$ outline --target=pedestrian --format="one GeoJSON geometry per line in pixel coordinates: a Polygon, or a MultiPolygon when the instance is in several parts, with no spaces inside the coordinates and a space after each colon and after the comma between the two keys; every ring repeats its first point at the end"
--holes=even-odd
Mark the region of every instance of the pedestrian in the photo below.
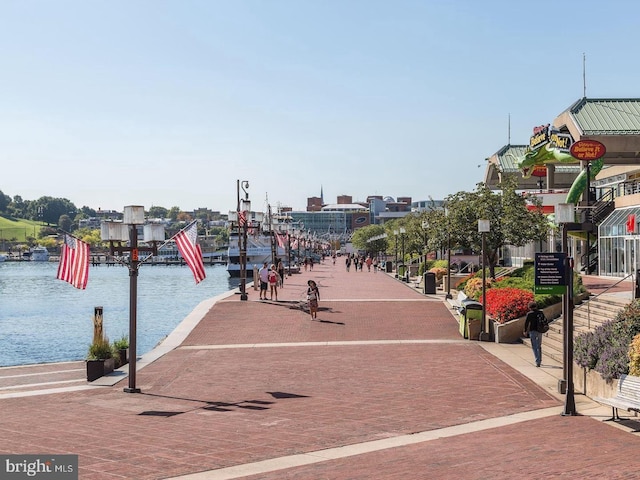
{"type": "Polygon", "coordinates": [[[310,271],[313,271],[314,263],[314,259],[312,255],[309,260],[310,271]]]}
{"type": "Polygon", "coordinates": [[[359,262],[359,258],[358,256],[354,256],[353,260],[354,264],[354,268],[357,273],[358,270],[359,262]]]}
{"type": "Polygon", "coordinates": [[[307,300],[310,314],[312,319],[317,318],[318,303],[320,296],[318,288],[316,282],[312,280],[308,280],[307,300]]]}
{"type": "Polygon", "coordinates": [[[541,348],[542,344],[542,334],[538,329],[539,321],[544,319],[544,314],[538,307],[537,303],[534,301],[529,304],[530,311],[527,314],[524,327],[524,336],[528,335],[530,339],[536,365],[536,367],[540,367],[542,358],[542,352],[541,348]]]}
{"type": "Polygon", "coordinates": [[[272,264],[269,273],[268,277],[268,281],[270,288],[270,298],[272,301],[275,292],[275,300],[278,301],[278,294],[277,287],[278,289],[279,276],[276,270],[276,266],[272,264]]]}
{"type": "Polygon", "coordinates": [[[284,265],[281,259],[277,259],[277,269],[276,269],[280,278],[279,286],[282,287],[284,282],[285,272],[284,265]]]}
{"type": "Polygon", "coordinates": [[[260,300],[266,300],[268,281],[269,270],[266,262],[264,262],[262,267],[259,271],[260,291],[260,300]]]}
{"type": "Polygon", "coordinates": [[[373,267],[374,271],[374,273],[376,273],[378,268],[378,262],[377,257],[375,257],[372,262],[373,267]]]}
{"type": "Polygon", "coordinates": [[[369,273],[371,270],[372,260],[370,256],[368,255],[365,262],[366,262],[367,268],[369,273]]]}
{"type": "Polygon", "coordinates": [[[351,263],[351,259],[349,255],[348,257],[347,255],[345,263],[346,267],[346,271],[349,272],[350,270],[351,263]]]}

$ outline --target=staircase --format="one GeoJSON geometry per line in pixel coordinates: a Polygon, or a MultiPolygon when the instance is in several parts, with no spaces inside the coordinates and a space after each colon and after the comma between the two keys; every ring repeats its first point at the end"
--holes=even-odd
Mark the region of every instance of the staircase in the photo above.
{"type": "MultiPolygon", "coordinates": [[[[593,329],[605,322],[613,319],[618,311],[624,308],[630,301],[626,299],[613,296],[602,295],[602,296],[592,298],[575,307],[573,316],[574,322],[574,336],[593,329]]],[[[560,363],[563,363],[563,344],[564,340],[563,331],[563,319],[560,317],[551,322],[549,331],[543,335],[542,348],[543,357],[548,357],[560,363]]],[[[529,338],[523,338],[523,343],[531,348],[531,343],[529,338]]]]}

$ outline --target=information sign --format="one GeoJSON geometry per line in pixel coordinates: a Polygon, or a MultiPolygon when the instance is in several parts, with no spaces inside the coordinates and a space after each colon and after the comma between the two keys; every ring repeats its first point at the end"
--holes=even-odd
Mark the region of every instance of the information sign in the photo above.
{"type": "Polygon", "coordinates": [[[535,279],[534,290],[536,294],[553,294],[560,295],[566,293],[566,284],[565,265],[566,253],[535,253],[535,279]]]}

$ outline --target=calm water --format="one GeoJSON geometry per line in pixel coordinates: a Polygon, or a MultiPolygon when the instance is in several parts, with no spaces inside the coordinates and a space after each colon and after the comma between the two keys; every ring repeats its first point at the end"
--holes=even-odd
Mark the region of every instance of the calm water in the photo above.
{"type": "MultiPolygon", "coordinates": [[[[122,266],[110,266],[90,267],[87,290],[78,290],[67,283],[56,279],[57,262],[0,262],[0,366],[4,366],[85,359],[93,334],[93,315],[95,306],[102,306],[104,310],[104,330],[111,341],[129,333],[129,280],[128,269],[122,266]]],[[[225,265],[206,266],[207,278],[196,286],[192,274],[186,266],[160,266],[142,265],[138,277],[137,345],[138,354],[146,353],[171,332],[201,301],[237,287],[238,279],[229,278],[225,265]]]]}

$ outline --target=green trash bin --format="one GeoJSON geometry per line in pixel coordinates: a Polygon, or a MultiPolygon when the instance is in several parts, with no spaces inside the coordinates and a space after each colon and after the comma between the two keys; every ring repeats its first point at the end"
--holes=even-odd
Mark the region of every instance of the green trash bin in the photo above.
{"type": "Polygon", "coordinates": [[[461,313],[464,317],[464,333],[463,337],[472,340],[479,340],[482,327],[482,314],[483,308],[482,303],[469,299],[462,302],[462,306],[461,313]]]}

